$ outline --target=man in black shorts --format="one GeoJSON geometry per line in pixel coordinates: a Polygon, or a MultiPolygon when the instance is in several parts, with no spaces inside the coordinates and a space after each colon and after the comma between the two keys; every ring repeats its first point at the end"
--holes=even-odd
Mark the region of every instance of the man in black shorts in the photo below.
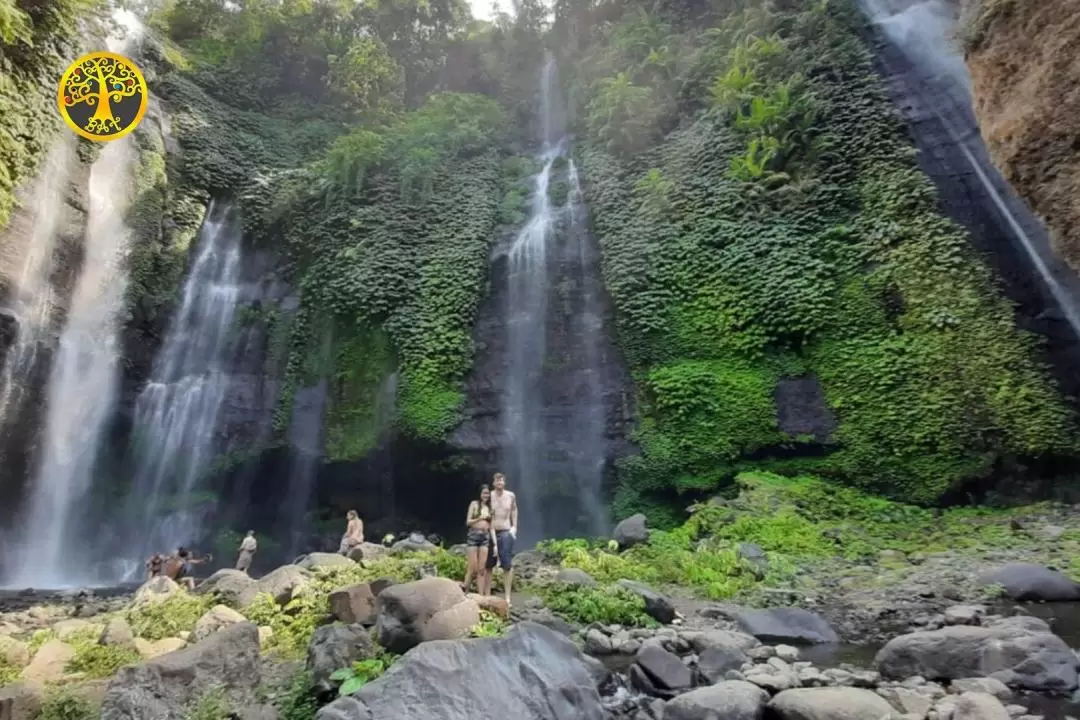
{"type": "Polygon", "coordinates": [[[492,519],[491,526],[494,540],[490,549],[487,564],[489,572],[493,571],[496,564],[503,569],[504,597],[509,607],[511,599],[511,589],[513,577],[512,559],[517,530],[518,510],[514,493],[505,489],[505,476],[501,473],[496,473],[493,478],[493,491],[490,499],[492,519]]]}

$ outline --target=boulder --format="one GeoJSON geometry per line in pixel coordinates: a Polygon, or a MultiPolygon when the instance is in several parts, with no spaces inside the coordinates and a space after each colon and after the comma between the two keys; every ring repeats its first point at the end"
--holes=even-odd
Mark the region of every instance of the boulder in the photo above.
{"type": "Polygon", "coordinates": [[[617,581],[617,585],[638,595],[645,600],[645,612],[662,624],[670,624],[675,618],[675,608],[670,599],[646,585],[642,583],[625,579],[617,581]]]}
{"type": "Polygon", "coordinates": [[[269,593],[279,605],[283,605],[289,602],[299,590],[310,583],[311,576],[310,572],[296,565],[286,565],[278,568],[261,578],[257,582],[257,593],[269,593]]]}
{"type": "Polygon", "coordinates": [[[960,694],[971,692],[989,694],[1004,702],[1012,698],[1013,693],[1003,682],[993,678],[964,678],[953,680],[950,684],[950,691],[960,694]]]}
{"type": "Polygon", "coordinates": [[[334,690],[336,685],[329,680],[331,674],[339,669],[347,667],[357,660],[368,659],[375,656],[375,647],[366,630],[361,625],[345,625],[336,623],[317,628],[308,644],[306,668],[312,674],[313,684],[317,691],[325,693],[334,690]]]}
{"type": "Polygon", "coordinates": [[[648,542],[649,537],[646,515],[638,513],[621,521],[613,529],[613,537],[621,549],[625,549],[648,542]]]}
{"type": "Polygon", "coordinates": [[[733,648],[745,652],[762,644],[757,638],[747,634],[723,630],[707,630],[705,631],[688,631],[680,634],[689,641],[695,652],[700,654],[710,648],[733,648]]]}
{"type": "Polygon", "coordinates": [[[1009,598],[1019,601],[1069,601],[1080,600],[1080,585],[1060,572],[1033,563],[1011,563],[980,576],[980,582],[985,585],[1001,585],[1009,598]]]}
{"type": "Polygon", "coordinates": [[[944,620],[946,625],[980,625],[982,619],[986,614],[987,608],[983,605],[957,605],[949,607],[944,610],[944,620]]]}
{"type": "Polygon", "coordinates": [[[134,634],[128,622],[122,617],[114,617],[107,623],[100,636],[99,643],[105,645],[123,646],[132,644],[134,640],[134,634]]]}
{"type": "Polygon", "coordinates": [[[823,687],[821,688],[800,688],[785,690],[776,695],[768,705],[768,710],[780,720],[886,720],[893,716],[893,709],[885,699],[870,690],[845,687],[823,687]]]}
{"type": "Polygon", "coordinates": [[[698,654],[697,667],[700,674],[710,683],[714,683],[723,679],[730,670],[740,670],[743,664],[748,662],[748,657],[739,647],[731,645],[717,645],[706,648],[698,654]]]}
{"type": "Polygon", "coordinates": [[[882,675],[896,680],[918,675],[933,680],[992,677],[1010,686],[1037,691],[1071,691],[1078,686],[1077,658],[1063,640],[1048,632],[1029,631],[1025,627],[1005,626],[987,627],[953,626],[931,631],[914,632],[894,638],[878,652],[875,661],[882,675]]]}
{"type": "Polygon", "coordinates": [[[9,666],[18,668],[22,668],[29,664],[31,658],[31,654],[27,643],[7,636],[0,636],[0,659],[9,666]]]}
{"type": "Polygon", "coordinates": [[[837,643],[841,638],[821,616],[801,608],[788,607],[754,610],[740,610],[734,613],[734,618],[741,628],[761,641],[766,643],[813,644],[837,643]]]}
{"type": "Polygon", "coordinates": [[[768,693],[752,683],[737,680],[723,682],[707,687],[700,688],[681,695],[663,705],[663,720],[716,720],[720,718],[724,720],[760,720],[769,697],[768,693]]]}
{"type": "Polygon", "coordinates": [[[137,604],[163,599],[179,591],[179,586],[174,581],[167,577],[163,576],[158,576],[149,580],[140,587],[134,595],[133,602],[137,604]]]}
{"type": "Polygon", "coordinates": [[[96,628],[100,632],[101,628],[100,625],[96,626],[92,623],[86,620],[72,618],[60,621],[53,626],[53,630],[58,638],[65,641],[73,635],[85,632],[96,628]]]}
{"type": "Polygon", "coordinates": [[[1004,705],[991,694],[977,692],[964,692],[956,701],[952,720],[1010,720],[1010,716],[1004,705]]]}
{"type": "Polygon", "coordinates": [[[104,697],[100,716],[101,720],[184,720],[192,704],[215,688],[224,687],[232,707],[255,706],[254,692],[260,681],[258,628],[252,623],[240,623],[228,627],[187,648],[173,652],[140,664],[121,668],[109,684],[104,697]]]}
{"type": "Polygon", "coordinates": [[[446,640],[465,637],[479,621],[479,609],[476,603],[466,598],[457,582],[444,578],[430,577],[384,589],[377,599],[376,637],[379,644],[395,653],[402,654],[421,643],[433,640],[446,640]]]}
{"type": "Polygon", "coordinates": [[[372,560],[389,555],[390,549],[374,543],[365,542],[360,545],[353,548],[349,553],[348,558],[359,563],[363,560],[372,560]]]}
{"type": "Polygon", "coordinates": [[[635,657],[635,664],[645,672],[654,687],[667,691],[678,691],[690,688],[694,682],[691,671],[680,659],[677,655],[665,649],[658,643],[649,642],[643,645],[635,657]]]}
{"type": "Polygon", "coordinates": [[[511,718],[515,720],[601,720],[604,716],[594,678],[577,648],[567,638],[534,623],[523,622],[515,626],[503,637],[429,642],[419,646],[400,659],[380,678],[366,685],[350,697],[339,698],[319,711],[315,720],[475,720],[479,718],[511,718]]]}
{"type": "Polygon", "coordinates": [[[215,594],[224,604],[238,608],[244,608],[250,605],[259,591],[258,582],[243,572],[233,569],[222,569],[217,571],[196,586],[194,593],[199,594],[215,594]]]}
{"type": "Polygon", "coordinates": [[[381,594],[381,592],[387,588],[397,584],[397,581],[393,579],[383,577],[385,578],[378,578],[370,582],[369,586],[374,596],[377,597],[381,594]]]}
{"type": "Polygon", "coordinates": [[[554,578],[554,582],[575,586],[594,586],[597,584],[594,578],[584,571],[576,568],[563,568],[558,571],[554,578]]]}
{"type": "Polygon", "coordinates": [[[34,655],[30,662],[20,673],[20,679],[29,684],[42,684],[59,679],[64,675],[66,664],[75,657],[75,650],[69,645],[60,640],[49,640],[34,655]]]}
{"type": "Polygon", "coordinates": [[[37,720],[42,703],[43,685],[31,683],[17,682],[0,687],[0,720],[37,720]]]}
{"type": "Polygon", "coordinates": [[[376,618],[376,599],[367,583],[360,583],[331,591],[329,598],[329,603],[331,611],[335,618],[347,624],[357,623],[363,625],[373,625],[376,618]]]}
{"type": "Polygon", "coordinates": [[[395,554],[411,553],[416,552],[433,552],[439,548],[420,533],[413,533],[408,537],[398,541],[393,544],[390,551],[395,554]]]}
{"type": "Polygon", "coordinates": [[[323,568],[347,566],[356,566],[356,561],[348,557],[337,553],[315,552],[297,558],[294,562],[295,566],[308,570],[312,570],[318,568],[323,568]]]}
{"type": "Polygon", "coordinates": [[[199,618],[193,631],[193,642],[198,642],[212,634],[232,625],[246,622],[246,618],[238,612],[224,605],[216,605],[199,618]]]}

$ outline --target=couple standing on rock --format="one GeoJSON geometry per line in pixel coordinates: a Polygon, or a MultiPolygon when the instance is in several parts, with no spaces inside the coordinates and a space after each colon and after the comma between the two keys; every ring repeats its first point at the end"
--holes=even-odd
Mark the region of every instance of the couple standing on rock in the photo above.
{"type": "Polygon", "coordinates": [[[463,589],[467,592],[475,576],[480,595],[490,595],[492,576],[496,563],[503,569],[504,597],[509,607],[513,575],[512,558],[518,523],[518,509],[514,493],[505,489],[505,475],[497,472],[493,477],[494,492],[486,484],[481,486],[479,499],[471,502],[466,515],[467,537],[467,557],[468,563],[463,589]]]}

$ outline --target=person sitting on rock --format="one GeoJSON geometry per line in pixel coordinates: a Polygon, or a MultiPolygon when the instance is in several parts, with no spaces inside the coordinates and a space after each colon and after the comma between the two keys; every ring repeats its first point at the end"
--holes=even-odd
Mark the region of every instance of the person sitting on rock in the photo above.
{"type": "Polygon", "coordinates": [[[469,592],[469,588],[475,576],[479,592],[483,595],[489,542],[491,513],[490,500],[490,487],[485,484],[480,487],[479,499],[472,501],[469,505],[466,518],[467,536],[466,540],[467,552],[467,569],[462,587],[465,592],[469,592]]]}
{"type": "Polygon", "coordinates": [[[195,558],[187,548],[180,547],[175,555],[169,558],[165,565],[165,575],[176,582],[186,585],[190,591],[194,589],[195,581],[193,574],[193,566],[212,561],[212,556],[208,554],[203,558],[195,558]]]}
{"type": "Polygon", "coordinates": [[[239,554],[235,568],[240,571],[247,573],[251,565],[257,546],[254,530],[249,530],[246,536],[242,541],[239,548],[239,554]]]}
{"type": "Polygon", "coordinates": [[[347,527],[339,548],[339,553],[343,555],[348,556],[353,549],[363,544],[364,540],[363,531],[363,524],[355,510],[349,510],[346,516],[347,520],[347,527]]]}

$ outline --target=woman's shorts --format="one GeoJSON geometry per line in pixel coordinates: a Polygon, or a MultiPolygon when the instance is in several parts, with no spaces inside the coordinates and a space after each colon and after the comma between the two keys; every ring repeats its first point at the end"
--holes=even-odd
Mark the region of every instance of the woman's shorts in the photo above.
{"type": "Polygon", "coordinates": [[[466,545],[469,547],[485,547],[489,544],[490,538],[490,534],[488,530],[470,530],[467,535],[466,545]]]}

